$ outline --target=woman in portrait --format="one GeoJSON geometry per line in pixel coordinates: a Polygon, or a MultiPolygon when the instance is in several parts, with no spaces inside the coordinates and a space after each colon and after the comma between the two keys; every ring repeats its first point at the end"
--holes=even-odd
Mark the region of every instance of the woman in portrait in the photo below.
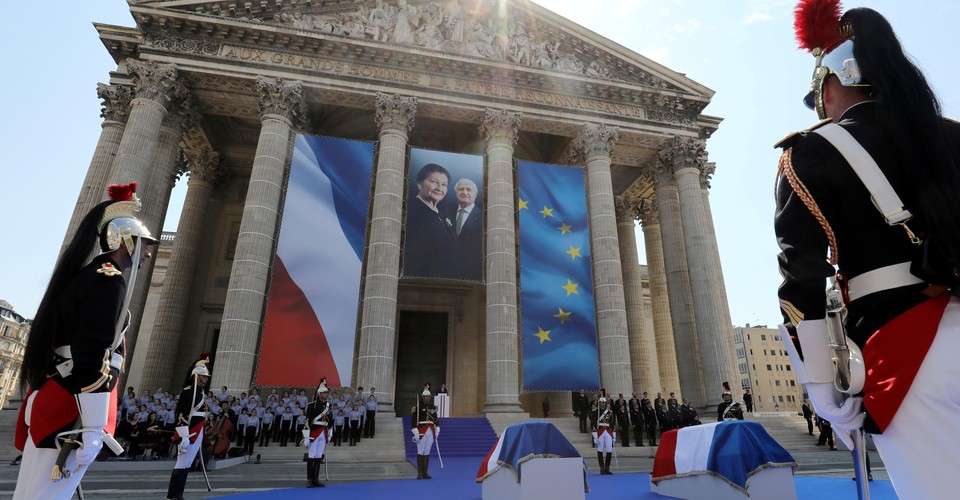
{"type": "Polygon", "coordinates": [[[416,176],[417,194],[408,202],[404,265],[403,270],[405,276],[416,277],[428,277],[458,279],[460,255],[459,244],[453,223],[449,218],[441,215],[438,205],[446,196],[450,182],[450,173],[441,165],[431,163],[424,166],[416,176]]]}

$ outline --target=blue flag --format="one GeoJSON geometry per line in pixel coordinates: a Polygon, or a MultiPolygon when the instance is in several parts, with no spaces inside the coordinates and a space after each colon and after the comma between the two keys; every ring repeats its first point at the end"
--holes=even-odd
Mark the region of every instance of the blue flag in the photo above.
{"type": "Polygon", "coordinates": [[[524,389],[530,391],[567,391],[599,389],[599,370],[588,220],[583,168],[549,165],[520,161],[518,165],[518,198],[521,283],[522,368],[524,389]]]}

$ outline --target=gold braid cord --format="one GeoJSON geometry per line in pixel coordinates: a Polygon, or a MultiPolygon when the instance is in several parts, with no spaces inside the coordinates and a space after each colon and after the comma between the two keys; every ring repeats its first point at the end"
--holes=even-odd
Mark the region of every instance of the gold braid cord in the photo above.
{"type": "Polygon", "coordinates": [[[823,229],[828,240],[830,254],[827,260],[832,265],[836,265],[838,261],[838,252],[836,238],[834,233],[829,223],[807,188],[797,175],[792,164],[792,148],[786,148],[782,154],[779,161],[777,178],[780,179],[781,175],[785,177],[793,190],[816,219],[823,229]]]}

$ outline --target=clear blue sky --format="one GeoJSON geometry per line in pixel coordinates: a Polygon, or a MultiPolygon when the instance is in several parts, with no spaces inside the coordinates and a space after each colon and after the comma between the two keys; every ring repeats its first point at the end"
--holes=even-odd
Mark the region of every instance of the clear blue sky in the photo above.
{"type": "MultiPolygon", "coordinates": [[[[816,122],[816,115],[800,104],[812,71],[812,57],[796,49],[792,28],[793,1],[747,0],[541,0],[537,2],[593,31],[689,77],[717,92],[705,113],[725,118],[708,145],[710,160],[718,163],[711,198],[733,323],[774,324],[780,321],[775,291],[780,281],[775,258],[777,251],[772,229],[773,186],[778,154],[771,146],[783,135],[816,122]]],[[[4,131],[0,138],[4,156],[0,214],[4,237],[0,246],[0,299],[8,300],[23,316],[32,317],[42,295],[100,132],[100,104],[95,91],[97,82],[105,82],[116,66],[98,38],[92,22],[134,26],[125,0],[100,0],[93,2],[11,2],[0,23],[0,40],[8,70],[0,86],[7,100],[4,131]]],[[[845,2],[844,7],[871,6],[888,16],[907,50],[918,60],[943,101],[946,116],[960,117],[960,78],[955,51],[960,2],[945,1],[862,0],[845,2]]],[[[177,186],[165,229],[174,230],[184,189],[177,186]]]]}

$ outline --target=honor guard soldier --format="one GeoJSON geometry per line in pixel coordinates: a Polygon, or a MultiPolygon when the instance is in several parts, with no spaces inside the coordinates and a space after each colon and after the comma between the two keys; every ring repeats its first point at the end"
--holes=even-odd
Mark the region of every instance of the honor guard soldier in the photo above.
{"type": "Polygon", "coordinates": [[[775,146],[783,149],[777,177],[775,230],[780,248],[779,265],[784,281],[779,290],[785,344],[799,381],[804,384],[818,416],[826,419],[848,447],[857,445],[862,431],[870,432],[900,498],[949,498],[960,488],[960,406],[955,385],[960,376],[960,299],[956,298],[960,258],[960,124],[943,117],[939,100],[918,66],[905,53],[888,20],[870,8],[856,8],[843,13],[838,1],[806,0],[798,5],[795,26],[800,47],[815,55],[815,72],[805,102],[823,120],[807,130],[789,135],[775,146]],[[836,277],[836,291],[825,292],[825,280],[836,277]]]}
{"type": "Polygon", "coordinates": [[[309,403],[306,410],[306,425],[302,432],[304,440],[304,445],[307,449],[307,488],[324,487],[323,483],[319,482],[319,469],[324,456],[326,444],[330,441],[331,435],[329,430],[331,411],[331,406],[328,400],[328,390],[324,377],[318,387],[314,400],[309,403]]]}
{"type": "Polygon", "coordinates": [[[733,400],[729,382],[725,381],[723,383],[724,390],[722,394],[722,402],[718,404],[717,415],[718,416],[717,421],[720,422],[727,420],[731,420],[735,419],[740,420],[744,419],[742,407],[741,407],[740,403],[733,400]]]}
{"type": "Polygon", "coordinates": [[[431,386],[428,381],[418,398],[418,404],[412,408],[412,426],[413,442],[417,444],[417,454],[418,472],[417,479],[431,479],[428,470],[430,453],[434,443],[439,434],[438,415],[436,406],[432,402],[431,386]]]}
{"type": "MultiPolygon", "coordinates": [[[[207,411],[204,390],[210,378],[210,372],[208,368],[209,359],[202,359],[197,361],[188,378],[187,383],[183,388],[179,396],[176,406],[176,422],[174,442],[178,444],[177,449],[178,454],[176,463],[171,475],[166,498],[170,500],[182,500],[189,471],[204,442],[204,429],[206,422],[207,411]]],[[[202,455],[199,460],[204,461],[202,455]]]]}
{"type": "Polygon", "coordinates": [[[612,474],[609,468],[612,456],[613,446],[616,436],[612,426],[612,422],[614,415],[612,410],[606,397],[602,396],[598,399],[597,420],[597,425],[593,433],[592,433],[597,450],[598,458],[601,474],[606,475],[612,474]]]}
{"type": "Polygon", "coordinates": [[[86,470],[106,443],[115,453],[123,452],[112,436],[116,423],[117,406],[116,385],[124,364],[124,334],[130,319],[127,309],[140,265],[151,257],[151,249],[157,242],[136,215],[141,207],[136,195],[136,184],[112,185],[108,189],[110,200],[97,205],[84,217],[57,263],[37,312],[24,353],[20,384],[26,396],[17,416],[15,446],[24,453],[14,494],[15,499],[69,499],[77,489],[86,470]]]}

